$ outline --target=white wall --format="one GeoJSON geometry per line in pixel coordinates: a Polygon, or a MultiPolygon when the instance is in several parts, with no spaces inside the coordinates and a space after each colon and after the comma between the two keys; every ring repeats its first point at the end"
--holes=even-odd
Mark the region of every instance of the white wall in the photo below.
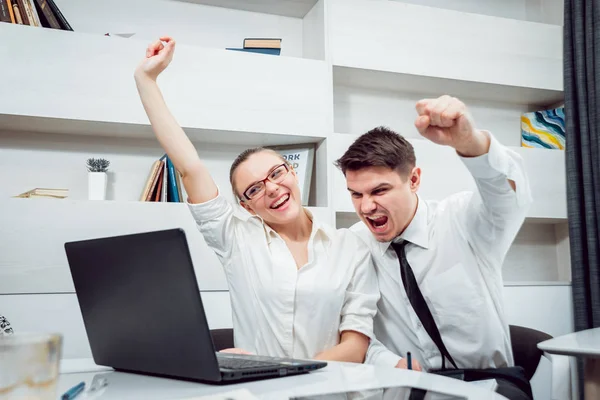
{"type": "MultiPolygon", "coordinates": [[[[421,138],[414,125],[417,114],[415,108],[416,101],[431,97],[421,93],[395,92],[336,85],[334,89],[334,104],[335,132],[342,133],[360,134],[380,125],[387,126],[408,138],[421,138]]],[[[505,146],[520,146],[521,142],[520,131],[520,118],[522,113],[530,111],[528,106],[522,105],[478,100],[466,98],[460,98],[469,108],[479,128],[491,131],[505,146]]]]}
{"type": "Polygon", "coordinates": [[[402,2],[435,7],[480,14],[515,19],[561,25],[563,21],[563,2],[559,0],[455,0],[391,0],[402,2]]]}

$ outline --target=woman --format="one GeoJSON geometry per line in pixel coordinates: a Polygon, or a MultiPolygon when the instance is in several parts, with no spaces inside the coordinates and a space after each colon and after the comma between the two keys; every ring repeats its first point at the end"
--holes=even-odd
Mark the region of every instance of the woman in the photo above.
{"type": "Polygon", "coordinates": [[[372,322],[379,294],[368,248],[352,233],[346,230],[336,230],[319,221],[301,206],[301,199],[296,174],[281,156],[272,150],[250,149],[240,154],[231,166],[230,181],[241,208],[226,201],[190,141],[167,108],[156,80],[172,59],[176,43],[171,37],[163,37],[147,47],[146,56],[136,69],[134,76],[140,97],[157,139],[181,174],[188,197],[187,203],[207,243],[216,253],[224,267],[231,296],[235,342],[236,347],[255,354],[273,356],[357,362],[363,362],[372,334],[372,322]]]}

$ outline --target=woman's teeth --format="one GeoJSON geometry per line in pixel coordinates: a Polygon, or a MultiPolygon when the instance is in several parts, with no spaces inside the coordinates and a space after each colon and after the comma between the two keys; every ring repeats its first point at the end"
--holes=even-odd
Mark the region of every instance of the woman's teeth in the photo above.
{"type": "Polygon", "coordinates": [[[273,209],[279,208],[282,205],[289,199],[289,195],[286,195],[281,198],[274,204],[270,207],[273,209]]]}

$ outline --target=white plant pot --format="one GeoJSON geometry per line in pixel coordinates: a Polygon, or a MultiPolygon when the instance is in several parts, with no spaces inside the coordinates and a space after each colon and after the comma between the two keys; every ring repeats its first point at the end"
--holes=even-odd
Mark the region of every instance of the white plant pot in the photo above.
{"type": "Polygon", "coordinates": [[[88,196],[89,200],[106,200],[107,176],[107,172],[88,172],[88,196]]]}

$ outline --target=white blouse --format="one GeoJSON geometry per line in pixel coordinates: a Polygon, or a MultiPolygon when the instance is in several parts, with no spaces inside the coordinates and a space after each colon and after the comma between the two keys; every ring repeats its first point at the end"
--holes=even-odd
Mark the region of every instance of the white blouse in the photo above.
{"type": "Polygon", "coordinates": [[[188,204],[199,229],[209,246],[214,250],[225,270],[232,305],[235,346],[256,354],[281,357],[312,358],[320,352],[338,344],[341,332],[348,330],[359,332],[373,338],[373,320],[379,295],[377,280],[368,247],[353,233],[346,229],[336,230],[322,223],[307,210],[313,221],[312,230],[308,244],[308,263],[298,269],[294,258],[281,237],[257,216],[253,216],[238,206],[233,206],[220,193],[216,198],[200,204],[188,204]]]}

